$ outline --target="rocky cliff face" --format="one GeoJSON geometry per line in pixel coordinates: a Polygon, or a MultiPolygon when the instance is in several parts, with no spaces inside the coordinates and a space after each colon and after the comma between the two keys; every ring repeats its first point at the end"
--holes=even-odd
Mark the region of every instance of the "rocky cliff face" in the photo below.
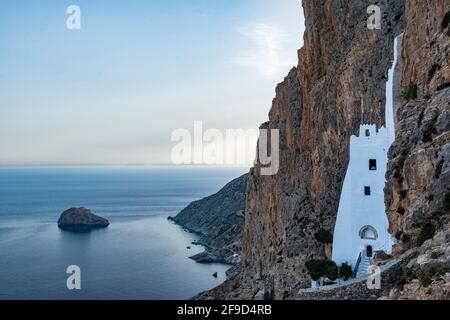
{"type": "Polygon", "coordinates": [[[369,30],[366,23],[368,16],[365,11],[371,3],[367,1],[302,1],[306,22],[305,45],[299,52],[299,64],[277,88],[267,127],[281,130],[280,172],[276,176],[268,177],[258,176],[258,166],[251,173],[247,194],[247,217],[244,231],[243,272],[248,280],[249,296],[260,290],[268,280],[273,281],[276,298],[283,298],[296,288],[308,285],[310,280],[304,265],[308,259],[325,258],[325,248],[313,237],[321,227],[331,231],[334,227],[340,194],[348,162],[350,136],[358,133],[360,123],[375,123],[380,126],[384,124],[385,87],[390,63],[393,58],[393,39],[402,30],[403,1],[379,1],[383,13],[382,30],[369,30]],[[361,98],[365,103],[365,113],[361,107],[361,98]]]}
{"type": "Polygon", "coordinates": [[[262,128],[280,129],[280,172],[274,176],[259,176],[259,164],[251,171],[247,191],[242,267],[238,275],[212,291],[199,295],[201,299],[219,298],[224,299],[255,299],[270,291],[276,299],[290,298],[299,288],[308,286],[310,279],[305,269],[306,260],[326,257],[325,247],[316,241],[314,234],[322,228],[332,231],[335,223],[340,194],[348,162],[350,135],[357,134],[360,123],[375,123],[379,126],[384,125],[385,90],[387,75],[393,56],[394,37],[405,31],[402,61],[395,81],[400,88],[395,94],[395,106],[398,135],[390,154],[386,200],[392,233],[407,244],[401,251],[416,244],[418,231],[431,222],[433,228],[443,227],[448,217],[448,168],[448,101],[448,26],[441,25],[449,5],[449,0],[404,0],[376,1],[382,12],[381,30],[369,30],[366,25],[367,17],[366,9],[373,1],[357,1],[335,0],[331,1],[303,0],[306,28],[303,47],[299,52],[299,63],[277,88],[268,122],[262,128]],[[410,99],[409,103],[402,98],[403,94],[410,99]],[[364,113],[361,107],[361,99],[365,106],[364,113]],[[417,85],[418,99],[414,99],[417,85]]]}
{"type": "Polygon", "coordinates": [[[420,257],[412,260],[402,276],[404,280],[400,288],[393,290],[388,298],[393,299],[449,299],[450,261],[449,241],[450,199],[450,62],[449,54],[450,44],[449,22],[450,18],[450,0],[430,1],[406,1],[405,16],[406,23],[402,57],[403,65],[401,71],[404,96],[397,111],[397,133],[396,140],[390,151],[385,194],[391,233],[397,237],[396,253],[402,252],[412,247],[419,246],[429,238],[434,238],[422,244],[420,257]]]}
{"type": "Polygon", "coordinates": [[[223,262],[233,264],[239,263],[241,259],[242,243],[242,230],[244,225],[245,195],[248,178],[248,173],[229,183],[217,193],[213,195],[192,203],[171,220],[174,221],[190,231],[201,234],[201,239],[196,243],[207,247],[206,251],[191,258],[201,263],[216,262],[223,262]]]}
{"type": "Polygon", "coordinates": [[[431,240],[427,240],[419,249],[419,255],[408,262],[394,279],[395,288],[386,296],[382,299],[401,300],[446,300],[450,299],[450,225],[445,225],[431,240]]]}
{"type": "Polygon", "coordinates": [[[397,251],[402,251],[416,245],[423,240],[424,232],[429,229],[432,237],[433,230],[441,229],[449,220],[450,174],[449,160],[450,156],[450,59],[449,55],[450,41],[448,24],[450,5],[450,0],[422,1],[407,1],[405,11],[405,33],[403,43],[403,65],[400,71],[404,92],[417,90],[417,94],[403,98],[397,112],[397,138],[389,153],[390,160],[387,176],[388,180],[385,191],[390,223],[390,232],[398,238],[397,251]]]}

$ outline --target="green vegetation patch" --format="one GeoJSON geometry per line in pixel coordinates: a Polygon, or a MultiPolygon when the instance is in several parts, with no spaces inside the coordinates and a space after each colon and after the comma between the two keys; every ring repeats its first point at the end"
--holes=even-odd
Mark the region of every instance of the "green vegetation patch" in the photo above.
{"type": "Polygon", "coordinates": [[[335,262],[330,260],[324,259],[322,260],[313,260],[307,261],[305,265],[313,280],[317,281],[324,277],[326,277],[332,280],[336,280],[338,276],[338,268],[335,262]]]}
{"type": "Polygon", "coordinates": [[[344,263],[339,266],[339,276],[346,281],[352,278],[353,276],[353,271],[351,267],[348,263],[344,263]]]}
{"type": "Polygon", "coordinates": [[[330,231],[323,229],[321,229],[315,234],[315,238],[318,242],[328,244],[333,243],[333,236],[330,231]]]}
{"type": "Polygon", "coordinates": [[[404,88],[403,95],[405,100],[410,101],[408,100],[416,99],[417,97],[417,85],[415,84],[410,84],[404,88]]]}

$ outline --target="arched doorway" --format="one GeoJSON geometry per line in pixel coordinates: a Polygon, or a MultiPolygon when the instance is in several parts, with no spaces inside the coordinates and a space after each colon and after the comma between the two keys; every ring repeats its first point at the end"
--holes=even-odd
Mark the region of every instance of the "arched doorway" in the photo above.
{"type": "Polygon", "coordinates": [[[367,245],[366,248],[366,253],[367,257],[372,258],[373,256],[373,247],[371,245],[367,245]]]}

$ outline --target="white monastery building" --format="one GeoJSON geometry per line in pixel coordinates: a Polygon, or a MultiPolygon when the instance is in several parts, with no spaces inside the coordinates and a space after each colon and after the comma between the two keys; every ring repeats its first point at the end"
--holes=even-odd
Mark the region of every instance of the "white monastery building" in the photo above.
{"type": "Polygon", "coordinates": [[[395,129],[393,107],[393,94],[394,72],[398,56],[397,44],[402,35],[395,38],[394,51],[394,60],[393,65],[389,72],[389,76],[386,88],[386,127],[378,128],[372,124],[365,124],[360,126],[359,136],[352,136],[350,142],[350,159],[341,195],[334,234],[332,259],[339,265],[346,262],[352,266],[358,276],[365,275],[376,250],[391,253],[394,242],[393,237],[388,233],[389,224],[386,214],[384,199],[385,176],[387,168],[387,153],[395,138],[395,129]]]}

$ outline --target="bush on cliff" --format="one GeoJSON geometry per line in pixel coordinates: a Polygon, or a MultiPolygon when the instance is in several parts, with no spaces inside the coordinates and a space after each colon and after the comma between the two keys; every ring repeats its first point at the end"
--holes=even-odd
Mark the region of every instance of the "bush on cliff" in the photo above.
{"type": "Polygon", "coordinates": [[[419,235],[417,239],[417,245],[420,246],[428,240],[433,238],[435,234],[435,228],[434,226],[430,224],[427,224],[423,226],[419,235]]]}
{"type": "Polygon", "coordinates": [[[418,278],[420,285],[426,288],[430,286],[432,284],[432,280],[427,273],[421,270],[418,273],[418,278]]]}
{"type": "Polygon", "coordinates": [[[405,100],[410,101],[408,100],[416,99],[417,97],[417,85],[415,84],[411,84],[407,86],[404,89],[403,95],[405,100]]]}
{"type": "Polygon", "coordinates": [[[450,192],[447,192],[445,196],[444,197],[444,204],[443,202],[444,209],[449,210],[450,210],[450,192]]]}
{"type": "Polygon", "coordinates": [[[321,243],[328,244],[332,243],[333,241],[333,236],[330,231],[324,229],[320,229],[315,235],[316,240],[321,243]]]}

